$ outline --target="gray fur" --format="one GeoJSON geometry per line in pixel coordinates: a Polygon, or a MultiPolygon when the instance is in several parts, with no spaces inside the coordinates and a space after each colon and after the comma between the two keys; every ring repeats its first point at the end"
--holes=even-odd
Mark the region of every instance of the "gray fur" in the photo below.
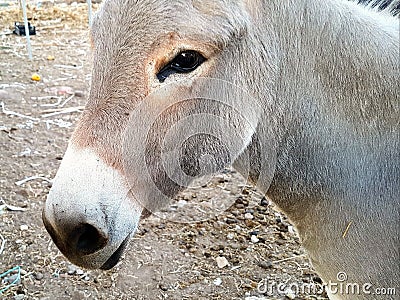
{"type": "MultiPolygon", "coordinates": [[[[143,70],[164,39],[163,33],[177,32],[186,45],[196,42],[213,51],[208,60],[192,77],[203,76],[223,79],[246,90],[255,100],[234,97],[229,90],[224,91],[235,108],[253,104],[254,116],[251,121],[256,125],[251,135],[239,118],[231,117],[248,143],[242,151],[233,154],[235,168],[247,175],[286,213],[298,230],[315,268],[325,282],[337,282],[336,274],[346,272],[349,283],[371,283],[374,287],[399,288],[400,277],[399,264],[400,145],[399,136],[399,36],[398,19],[387,14],[375,12],[349,1],[333,0],[294,1],[244,0],[195,0],[190,1],[114,0],[106,2],[93,23],[94,51],[95,56],[92,88],[89,103],[72,140],[73,144],[94,149],[107,164],[122,171],[121,139],[128,124],[128,116],[156,84],[155,75],[143,70]],[[127,29],[127,35],[120,35],[120,27],[127,29]],[[248,170],[247,157],[251,164],[248,170]]],[[[193,106],[182,106],[165,116],[152,129],[153,142],[147,147],[148,166],[155,184],[167,194],[173,195],[181,188],[170,181],[159,162],[162,133],[183,115],[203,110],[197,101],[193,106]]],[[[200,138],[185,146],[192,151],[184,159],[188,171],[198,163],[198,154],[207,150],[223,164],[227,163],[226,151],[210,146],[200,138]]],[[[377,299],[374,295],[344,295],[330,295],[339,299],[377,299]]],[[[214,114],[229,115],[229,108],[214,109],[214,114]]],[[[392,1],[385,9],[392,11],[399,1],[392,1]]],[[[149,196],[154,195],[133,188],[133,192],[149,196]]]]}

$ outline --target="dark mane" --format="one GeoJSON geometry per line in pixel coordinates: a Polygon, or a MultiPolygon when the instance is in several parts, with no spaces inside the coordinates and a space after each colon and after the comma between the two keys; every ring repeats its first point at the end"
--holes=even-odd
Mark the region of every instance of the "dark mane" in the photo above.
{"type": "Polygon", "coordinates": [[[349,0],[355,2],[356,2],[361,5],[365,6],[378,11],[386,11],[390,13],[394,16],[398,16],[400,13],[400,1],[398,0],[349,0]]]}

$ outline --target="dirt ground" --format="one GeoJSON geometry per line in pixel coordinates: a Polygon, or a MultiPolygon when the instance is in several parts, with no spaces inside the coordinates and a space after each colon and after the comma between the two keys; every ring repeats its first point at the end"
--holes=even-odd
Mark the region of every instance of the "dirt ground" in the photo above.
{"type": "Polygon", "coordinates": [[[25,39],[8,33],[14,21],[22,20],[18,8],[10,6],[0,6],[0,261],[0,274],[17,266],[22,268],[20,279],[15,273],[0,275],[0,290],[4,289],[0,297],[6,299],[249,299],[326,299],[326,294],[310,295],[302,290],[298,294],[291,288],[264,292],[262,283],[266,281],[298,286],[321,281],[312,269],[293,229],[284,216],[274,210],[274,206],[255,189],[245,184],[236,173],[229,171],[217,175],[209,182],[180,195],[178,204],[158,216],[153,216],[143,221],[129,248],[124,260],[114,269],[106,272],[82,270],[70,264],[57,249],[42,225],[41,210],[75,123],[87,98],[90,79],[91,60],[88,40],[85,5],[73,3],[72,5],[43,5],[39,7],[29,7],[28,14],[33,25],[37,26],[37,35],[32,37],[33,61],[27,59],[25,39]],[[223,199],[229,204],[226,211],[203,222],[191,223],[176,222],[176,211],[180,204],[205,202],[211,199],[223,199]],[[41,81],[34,81],[30,78],[35,72],[41,76],[41,81]],[[13,286],[7,287],[14,279],[19,279],[13,286]],[[20,181],[33,176],[41,177],[25,181],[20,181]]]}

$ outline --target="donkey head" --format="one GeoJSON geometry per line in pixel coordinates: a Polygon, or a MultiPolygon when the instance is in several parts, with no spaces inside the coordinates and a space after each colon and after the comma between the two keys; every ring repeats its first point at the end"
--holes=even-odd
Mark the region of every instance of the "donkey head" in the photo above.
{"type": "MultiPolygon", "coordinates": [[[[271,61],[263,46],[257,49],[251,23],[254,16],[244,1],[204,0],[179,1],[118,0],[106,2],[93,21],[91,33],[94,59],[90,97],[70,142],[43,211],[43,221],[55,243],[65,256],[74,263],[83,267],[109,269],[117,263],[131,234],[135,232],[143,212],[157,209],[186,186],[195,177],[216,171],[237,161],[253,142],[268,95],[264,96],[264,105],[259,100],[260,76],[265,86],[273,75],[271,61]],[[261,64],[266,74],[255,75],[261,64]]],[[[249,162],[242,159],[241,165],[244,169],[249,162]]]]}

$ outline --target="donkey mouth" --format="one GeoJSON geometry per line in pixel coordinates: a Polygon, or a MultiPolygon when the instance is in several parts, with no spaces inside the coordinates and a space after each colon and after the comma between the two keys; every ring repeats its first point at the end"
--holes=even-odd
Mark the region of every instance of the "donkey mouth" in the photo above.
{"type": "Polygon", "coordinates": [[[130,236],[129,234],[126,238],[118,248],[111,256],[100,268],[102,270],[107,270],[111,269],[119,262],[126,247],[127,247],[130,236]]]}

